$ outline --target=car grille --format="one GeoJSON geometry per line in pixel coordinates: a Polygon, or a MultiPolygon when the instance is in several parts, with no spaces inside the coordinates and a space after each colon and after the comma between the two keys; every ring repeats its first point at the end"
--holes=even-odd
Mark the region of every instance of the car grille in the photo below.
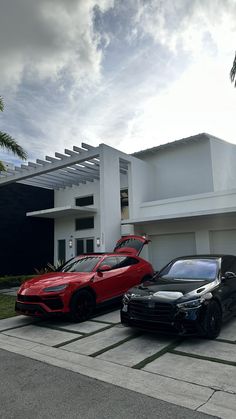
{"type": "Polygon", "coordinates": [[[54,310],[58,310],[63,308],[63,303],[61,299],[62,298],[52,296],[52,297],[43,298],[38,296],[32,295],[28,296],[26,295],[22,295],[18,294],[17,297],[17,301],[21,302],[32,303],[42,303],[46,305],[49,309],[54,310]]]}
{"type": "Polygon", "coordinates": [[[22,295],[18,294],[17,296],[17,300],[23,302],[37,302],[41,301],[41,298],[38,296],[30,295],[32,296],[22,295]]]}
{"type": "Polygon", "coordinates": [[[145,321],[161,322],[165,322],[169,323],[169,322],[173,321],[175,309],[172,305],[173,304],[156,302],[152,300],[133,300],[129,302],[129,314],[131,318],[138,319],[145,321]]]}

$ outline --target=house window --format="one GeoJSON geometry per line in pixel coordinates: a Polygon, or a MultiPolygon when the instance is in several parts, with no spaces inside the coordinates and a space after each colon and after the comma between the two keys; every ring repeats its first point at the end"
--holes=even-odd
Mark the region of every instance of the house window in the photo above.
{"type": "Polygon", "coordinates": [[[128,219],[129,217],[129,205],[128,192],[128,188],[124,188],[126,189],[121,189],[120,193],[120,197],[121,213],[121,219],[128,219]]]}
{"type": "Polygon", "coordinates": [[[94,199],[93,195],[88,195],[90,196],[85,196],[76,198],[75,201],[75,205],[78,206],[86,206],[93,205],[94,203],[94,199]]]}
{"type": "Polygon", "coordinates": [[[92,238],[83,238],[81,239],[76,239],[76,255],[79,255],[87,253],[93,253],[94,251],[94,239],[92,238]]]}
{"type": "Polygon", "coordinates": [[[75,230],[81,230],[94,228],[94,217],[87,217],[85,218],[80,218],[75,220],[75,230]]]}

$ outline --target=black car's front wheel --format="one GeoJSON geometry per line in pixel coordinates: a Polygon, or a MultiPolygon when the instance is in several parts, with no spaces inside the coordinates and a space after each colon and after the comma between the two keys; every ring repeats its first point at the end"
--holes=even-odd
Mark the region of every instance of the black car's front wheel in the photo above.
{"type": "Polygon", "coordinates": [[[206,310],[202,325],[204,333],[204,336],[209,339],[215,339],[219,334],[221,329],[222,323],[222,314],[221,309],[219,305],[216,301],[211,301],[206,308],[206,310]]]}
{"type": "Polygon", "coordinates": [[[93,296],[89,291],[86,290],[82,290],[73,296],[71,302],[70,307],[70,311],[71,317],[73,321],[78,322],[86,320],[92,315],[95,305],[95,300],[93,296]]]}

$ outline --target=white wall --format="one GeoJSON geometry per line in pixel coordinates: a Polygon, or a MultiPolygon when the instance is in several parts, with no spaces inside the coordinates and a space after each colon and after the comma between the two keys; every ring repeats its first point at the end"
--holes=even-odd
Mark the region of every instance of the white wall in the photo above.
{"type": "Polygon", "coordinates": [[[154,165],[156,169],[155,175],[155,179],[150,179],[155,195],[154,199],[164,199],[213,191],[213,180],[210,147],[210,141],[204,137],[203,139],[199,139],[196,141],[189,140],[189,142],[175,144],[171,146],[160,148],[155,151],[142,154],[137,156],[150,164],[154,165]]]}
{"type": "MultiPolygon", "coordinates": [[[[75,230],[75,219],[80,217],[78,216],[73,216],[56,218],[54,225],[54,262],[56,262],[58,258],[57,254],[58,248],[58,240],[62,239],[66,239],[66,259],[72,258],[75,254],[76,238],[95,238],[94,243],[95,251],[100,251],[100,248],[96,248],[96,237],[100,237],[100,201],[99,184],[98,180],[93,182],[87,182],[86,184],[74,185],[73,187],[57,190],[54,193],[54,207],[62,207],[68,205],[75,205],[75,198],[90,195],[94,196],[94,206],[90,206],[98,209],[98,212],[94,216],[94,229],[89,229],[78,231],[75,230]],[[69,248],[69,241],[72,234],[73,238],[73,249],[69,248]]],[[[86,213],[82,216],[86,218],[86,213]]]]}
{"type": "Polygon", "coordinates": [[[155,189],[153,186],[153,181],[155,184],[155,177],[154,175],[155,171],[155,167],[151,163],[149,164],[143,161],[133,157],[130,160],[128,176],[129,192],[129,218],[135,218],[139,215],[140,211],[140,207],[143,202],[150,201],[154,199],[155,193],[155,189]]]}
{"type": "Polygon", "coordinates": [[[213,176],[214,184],[214,190],[217,191],[225,190],[229,189],[236,188],[236,145],[225,142],[216,138],[212,138],[210,141],[212,157],[213,176]]]}

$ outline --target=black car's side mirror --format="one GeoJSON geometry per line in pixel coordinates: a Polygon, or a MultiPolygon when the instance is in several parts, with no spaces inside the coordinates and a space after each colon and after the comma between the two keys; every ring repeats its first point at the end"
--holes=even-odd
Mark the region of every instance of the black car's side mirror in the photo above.
{"type": "Polygon", "coordinates": [[[222,280],[226,280],[232,278],[236,278],[236,274],[234,272],[228,271],[226,273],[225,271],[224,277],[223,275],[222,280]]]}

